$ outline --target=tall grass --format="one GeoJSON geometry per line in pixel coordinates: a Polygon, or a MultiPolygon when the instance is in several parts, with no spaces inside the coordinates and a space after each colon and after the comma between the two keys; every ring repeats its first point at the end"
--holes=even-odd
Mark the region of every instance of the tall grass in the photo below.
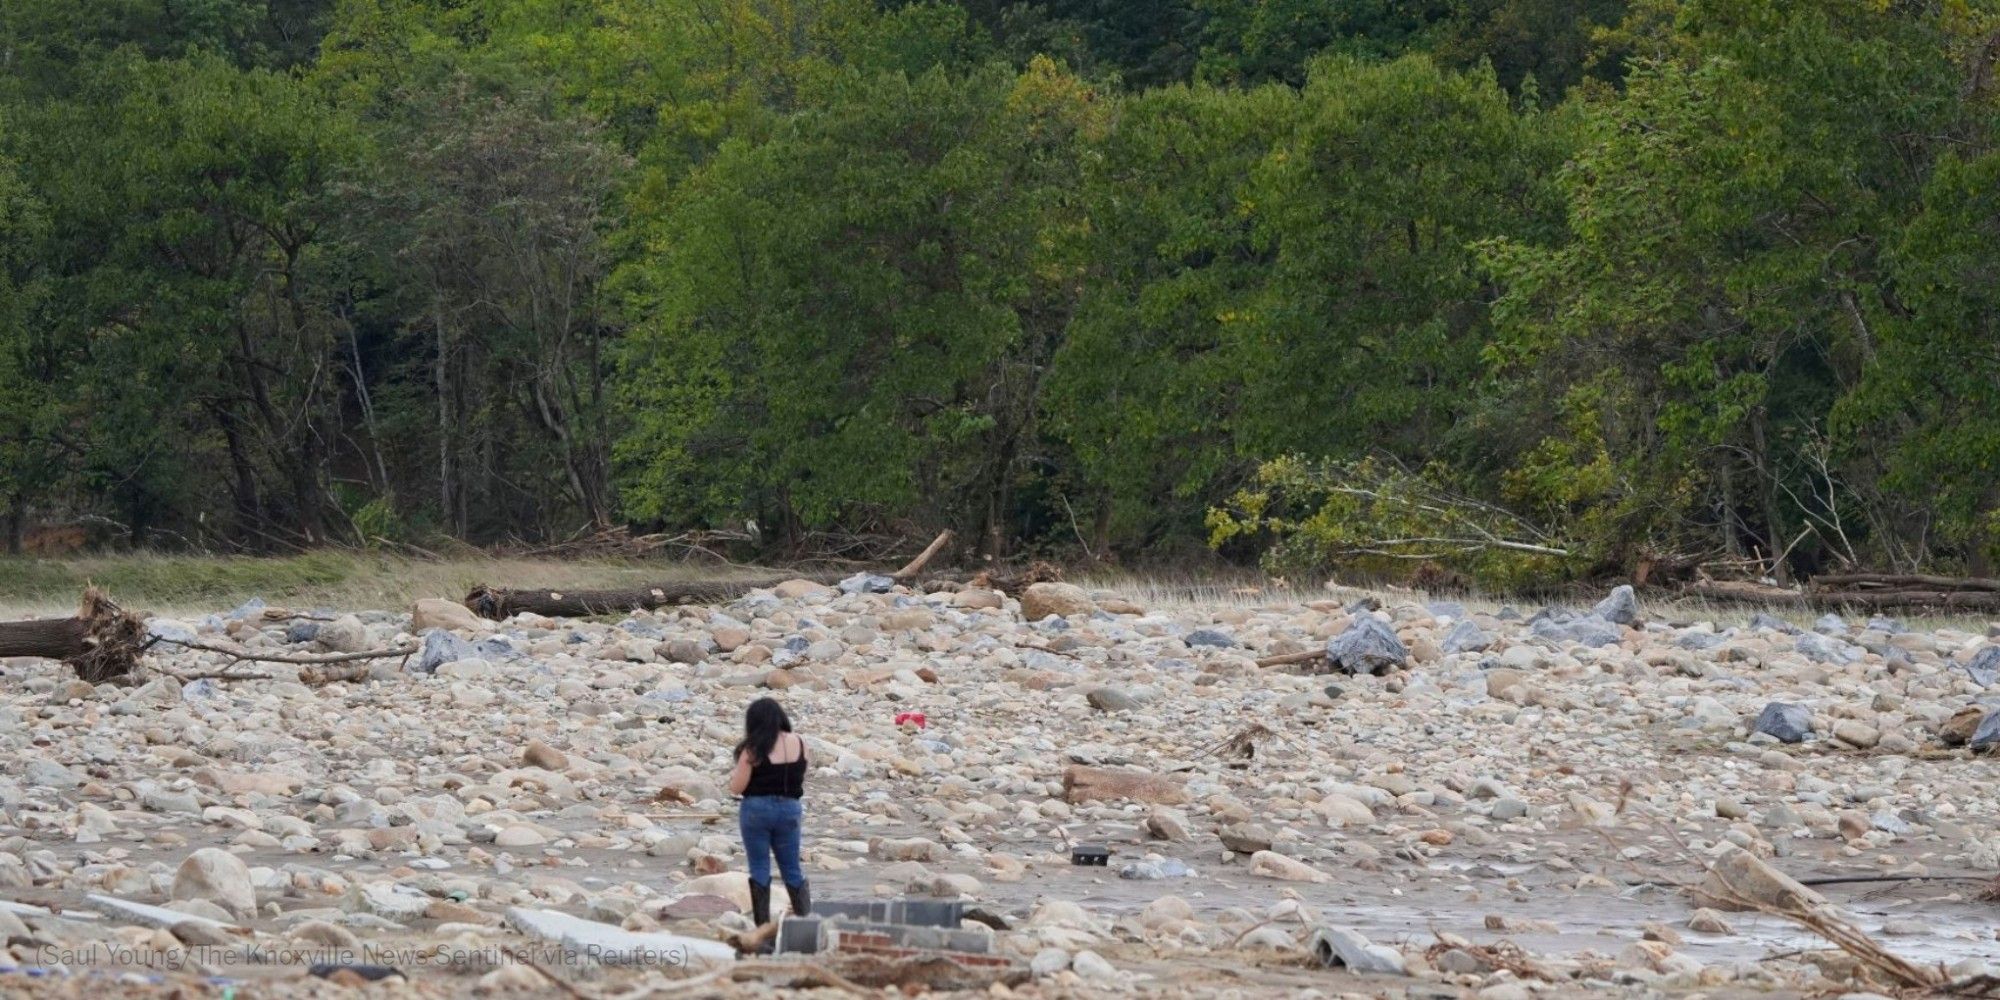
{"type": "Polygon", "coordinates": [[[262,558],[139,554],[103,555],[63,559],[0,558],[0,613],[12,618],[71,611],[85,585],[103,586],[124,606],[165,614],[184,614],[223,610],[256,596],[279,606],[349,610],[402,608],[421,597],[460,598],[474,586],[579,588],[628,586],[725,572],[709,566],[656,561],[471,558],[431,561],[375,553],[329,550],[294,556],[262,558]]]}

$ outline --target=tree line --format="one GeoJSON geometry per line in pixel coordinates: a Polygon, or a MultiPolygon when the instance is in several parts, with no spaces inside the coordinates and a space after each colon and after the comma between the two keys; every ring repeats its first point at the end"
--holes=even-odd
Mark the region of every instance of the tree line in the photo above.
{"type": "Polygon", "coordinates": [[[0,523],[13,549],[33,525],[88,519],[125,544],[235,550],[562,539],[589,525],[754,528],[765,546],[807,551],[817,538],[955,529],[983,554],[1172,560],[1212,548],[1284,569],[1353,564],[1524,579],[1736,559],[1779,576],[1841,565],[1984,570],[2000,548],[2000,95],[2000,4],[1990,0],[1445,0],[1327,4],[1302,0],[882,0],[12,0],[0,9],[0,523]]]}

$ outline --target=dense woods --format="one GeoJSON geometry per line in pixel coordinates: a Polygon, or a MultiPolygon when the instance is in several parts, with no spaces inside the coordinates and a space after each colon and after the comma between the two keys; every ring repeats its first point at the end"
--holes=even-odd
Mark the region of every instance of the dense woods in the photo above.
{"type": "Polygon", "coordinates": [[[1995,0],[1193,0],[901,3],[894,0],[9,0],[0,6],[0,529],[14,550],[39,526],[85,524],[105,544],[271,552],[321,545],[549,542],[594,525],[741,531],[765,549],[804,553],[834,537],[924,537],[949,527],[981,553],[1148,560],[1211,550],[1285,571],[1336,565],[1514,581],[1739,561],[1779,578],[1850,568],[1987,572],[2000,551],[2000,6],[1995,0]]]}

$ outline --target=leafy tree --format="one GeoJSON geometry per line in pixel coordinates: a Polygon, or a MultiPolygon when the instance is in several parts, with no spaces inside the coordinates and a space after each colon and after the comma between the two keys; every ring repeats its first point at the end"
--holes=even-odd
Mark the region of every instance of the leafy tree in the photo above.
{"type": "Polygon", "coordinates": [[[212,56],[156,62],[128,56],[107,61],[90,88],[76,98],[24,116],[24,132],[35,153],[23,168],[48,205],[50,238],[40,248],[54,276],[40,321],[81,357],[73,368],[82,384],[67,387],[92,423],[83,474],[122,506],[136,536],[176,505],[194,504],[220,475],[235,513],[235,530],[266,540],[308,545],[331,537],[327,493],[331,366],[327,311],[313,273],[325,223],[336,209],[326,198],[328,183],[357,142],[347,122],[292,76],[240,70],[212,56]],[[220,462],[205,461],[219,438],[220,462]]]}
{"type": "Polygon", "coordinates": [[[1252,463],[1232,443],[1233,422],[1240,420],[1246,303],[1264,281],[1274,254],[1259,238],[1251,182],[1258,166],[1296,125],[1301,102],[1291,89],[1274,86],[1246,92],[1198,85],[1156,90],[1121,101],[1112,127],[1086,162],[1090,276],[1073,325],[1052,366],[1048,403],[1051,425],[1073,454],[1066,486],[1088,505],[1093,551],[1142,547],[1177,537],[1191,540],[1207,505],[1252,463]]]}
{"type": "Polygon", "coordinates": [[[798,115],[767,143],[732,142],[695,178],[675,212],[649,291],[649,315],[630,336],[627,381],[634,429],[620,447],[633,469],[626,501],[642,517],[757,515],[762,523],[819,527],[901,516],[956,525],[995,548],[1006,544],[1008,495],[1036,446],[1041,383],[1074,307],[1082,273],[1076,250],[1086,226],[1074,198],[1081,144],[1103,127],[1100,96],[1045,60],[1018,75],[996,66],[969,73],[845,75],[820,106],[798,115]]]}
{"type": "Polygon", "coordinates": [[[1873,357],[1882,316],[1900,309],[1882,270],[1881,251],[1910,205],[1932,151],[1924,137],[1950,134],[1958,82],[1931,23],[1863,2],[1824,4],[1718,3],[1681,6],[1667,57],[1639,60],[1620,95],[1595,98],[1587,105],[1585,145],[1564,173],[1571,241],[1554,246],[1506,240],[1490,245],[1486,259],[1507,290],[1496,308],[1503,334],[1492,355],[1514,392],[1513,414],[1562,416],[1512,478],[1523,502],[1586,506],[1607,513],[1598,538],[1607,553],[1726,551],[1783,552],[1837,500],[1829,483],[1816,499],[1804,487],[1821,418],[1873,357]],[[1531,485],[1557,483],[1606,457],[1616,468],[1601,496],[1543,495],[1531,485]]]}

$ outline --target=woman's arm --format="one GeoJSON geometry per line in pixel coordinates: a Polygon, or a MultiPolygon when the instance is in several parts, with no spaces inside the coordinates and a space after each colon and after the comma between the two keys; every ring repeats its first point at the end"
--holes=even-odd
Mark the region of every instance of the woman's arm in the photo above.
{"type": "Polygon", "coordinates": [[[729,777],[729,788],[731,793],[735,795],[741,795],[749,783],[752,768],[750,752],[746,750],[738,755],[734,768],[729,777]]]}

